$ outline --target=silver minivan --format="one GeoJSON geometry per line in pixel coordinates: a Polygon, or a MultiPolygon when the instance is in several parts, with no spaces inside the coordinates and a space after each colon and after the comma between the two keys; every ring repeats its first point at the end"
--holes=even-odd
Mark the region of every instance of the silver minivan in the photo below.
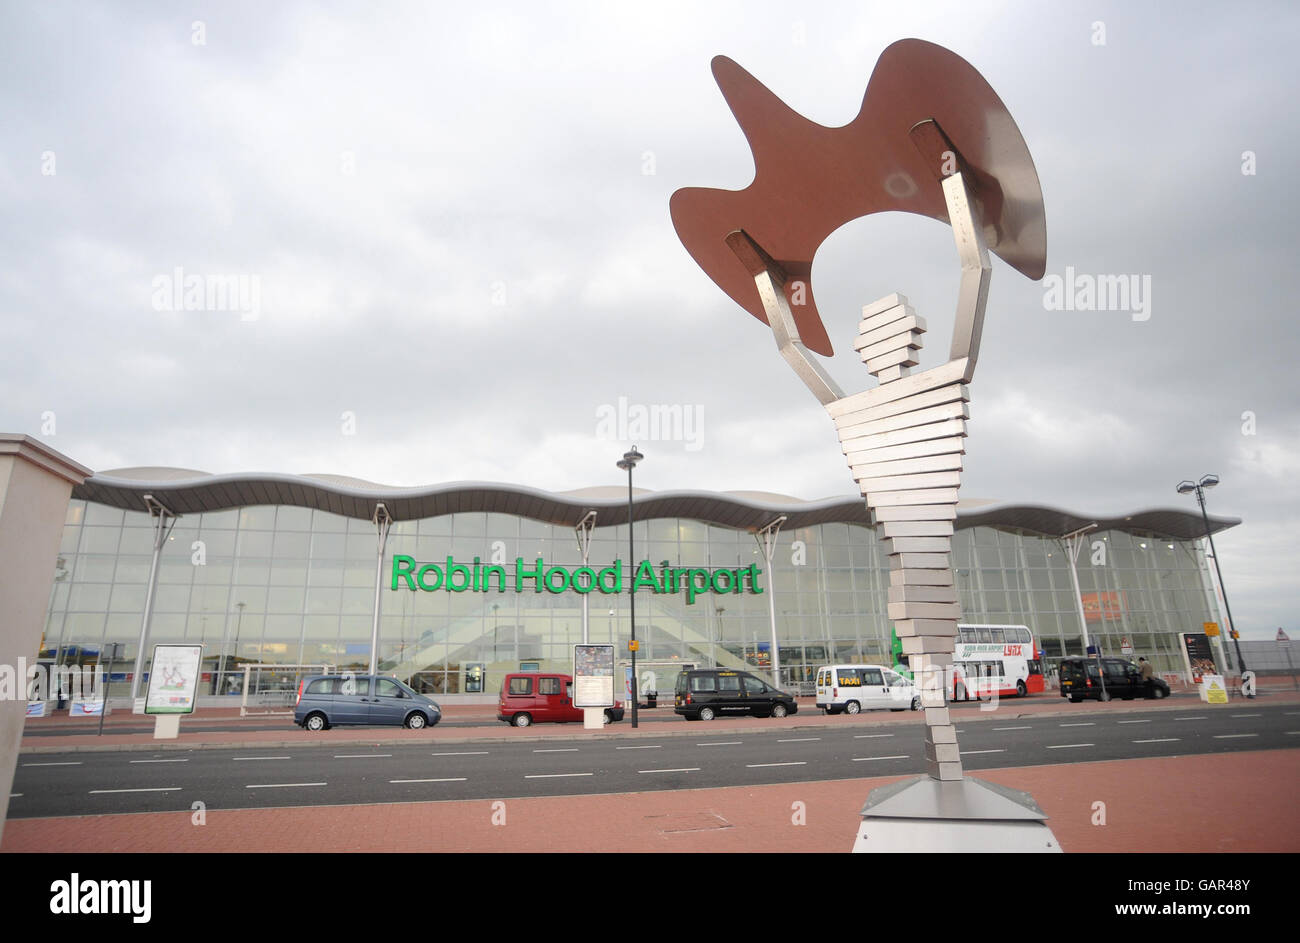
{"type": "Polygon", "coordinates": [[[308,676],[300,684],[294,717],[295,723],[309,730],[323,730],[335,725],[398,725],[416,729],[435,725],[441,720],[441,710],[438,704],[426,696],[417,693],[394,677],[344,674],[308,676]]]}

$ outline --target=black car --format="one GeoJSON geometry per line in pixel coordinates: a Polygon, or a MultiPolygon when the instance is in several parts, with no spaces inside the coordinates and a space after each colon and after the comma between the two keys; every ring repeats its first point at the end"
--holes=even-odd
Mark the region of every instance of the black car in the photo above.
{"type": "Polygon", "coordinates": [[[794,697],[771,686],[761,679],[746,672],[729,669],[693,669],[680,672],[676,682],[674,711],[690,720],[711,720],[719,716],[748,714],[756,716],[781,718],[797,712],[797,703],[794,697]]]}
{"type": "Polygon", "coordinates": [[[1144,680],[1139,667],[1126,659],[1107,657],[1100,658],[1100,667],[1096,658],[1074,656],[1062,659],[1058,667],[1061,696],[1069,698],[1073,704],[1089,698],[1104,701],[1116,698],[1127,700],[1136,698],[1161,699],[1171,694],[1167,682],[1155,677],[1144,680]],[[1105,684],[1104,691],[1102,685],[1103,671],[1105,684]]]}

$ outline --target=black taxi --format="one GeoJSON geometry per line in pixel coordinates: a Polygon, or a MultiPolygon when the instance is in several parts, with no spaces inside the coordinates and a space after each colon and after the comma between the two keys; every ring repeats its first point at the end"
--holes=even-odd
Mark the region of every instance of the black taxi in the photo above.
{"type": "Polygon", "coordinates": [[[689,720],[710,720],[720,716],[748,715],[781,718],[797,712],[797,703],[794,697],[773,687],[761,679],[747,672],[732,669],[717,668],[682,670],[676,680],[674,711],[689,720]]]}

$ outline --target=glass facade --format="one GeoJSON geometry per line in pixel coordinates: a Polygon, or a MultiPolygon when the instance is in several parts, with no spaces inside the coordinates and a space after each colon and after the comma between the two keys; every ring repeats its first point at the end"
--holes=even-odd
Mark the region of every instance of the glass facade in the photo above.
{"type": "MultiPolygon", "coordinates": [[[[238,694],[245,663],[322,664],[364,672],[369,662],[375,588],[377,537],[373,523],[295,506],[252,506],[177,518],[161,553],[149,643],[201,642],[206,656],[202,694],[238,694]]],[[[513,590],[514,560],[575,567],[583,562],[573,528],[503,514],[468,512],[392,524],[382,572],[379,666],[425,692],[496,694],[503,674],[532,662],[542,669],[569,670],[573,644],[582,641],[583,595],[513,590]],[[505,592],[427,592],[388,588],[394,553],[422,562],[503,562],[509,575],[505,592]]],[[[688,606],[685,593],[656,595],[642,589],[635,600],[639,657],[666,691],[681,663],[771,668],[769,591],[774,593],[783,683],[808,681],[819,664],[889,660],[888,559],[872,528],[856,524],[829,523],[781,532],[771,578],[759,576],[764,594],[702,594],[688,606]]],[[[125,675],[135,660],[149,579],[154,533],[150,515],[74,499],[66,521],[40,655],[61,663],[96,663],[105,643],[121,643],[112,694],[126,694],[125,675]]],[[[1089,636],[1117,655],[1125,637],[1162,672],[1181,668],[1177,634],[1219,619],[1200,543],[1109,531],[1090,534],[1077,565],[1089,636]]],[[[964,622],[1027,624],[1048,660],[1083,651],[1078,611],[1064,549],[1058,541],[985,527],[958,529],[952,554],[964,622]]],[[[662,518],[634,524],[636,559],[679,566],[720,568],[766,566],[753,535],[688,519],[662,518]]],[[[626,575],[622,595],[587,595],[590,641],[614,643],[625,654],[630,625],[626,575]]],[[[596,527],[589,562],[599,568],[628,557],[626,526],[596,527]]]]}

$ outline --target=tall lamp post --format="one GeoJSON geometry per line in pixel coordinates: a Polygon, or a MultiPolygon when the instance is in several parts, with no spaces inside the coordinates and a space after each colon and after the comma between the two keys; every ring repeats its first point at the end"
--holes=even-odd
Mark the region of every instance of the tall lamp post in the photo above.
{"type": "Polygon", "coordinates": [[[633,542],[633,523],[632,472],[637,463],[645,457],[634,447],[616,463],[618,468],[627,470],[628,476],[628,518],[629,540],[629,567],[633,576],[629,583],[629,597],[631,630],[629,647],[631,652],[632,686],[631,725],[634,729],[638,727],[638,714],[639,688],[636,665],[637,648],[635,630],[635,560],[633,542]]]}
{"type": "Polygon", "coordinates": [[[1217,552],[1214,545],[1203,491],[1219,484],[1219,476],[1207,473],[1198,483],[1187,480],[1179,483],[1176,490],[1181,494],[1195,493],[1201,509],[1207,537],[1214,563],[1220,590],[1222,594],[1230,631],[1232,635],[1237,658],[1239,672],[1244,673],[1246,669],[1239,642],[1239,632],[1236,630],[1218,560],[1217,552]]]}

